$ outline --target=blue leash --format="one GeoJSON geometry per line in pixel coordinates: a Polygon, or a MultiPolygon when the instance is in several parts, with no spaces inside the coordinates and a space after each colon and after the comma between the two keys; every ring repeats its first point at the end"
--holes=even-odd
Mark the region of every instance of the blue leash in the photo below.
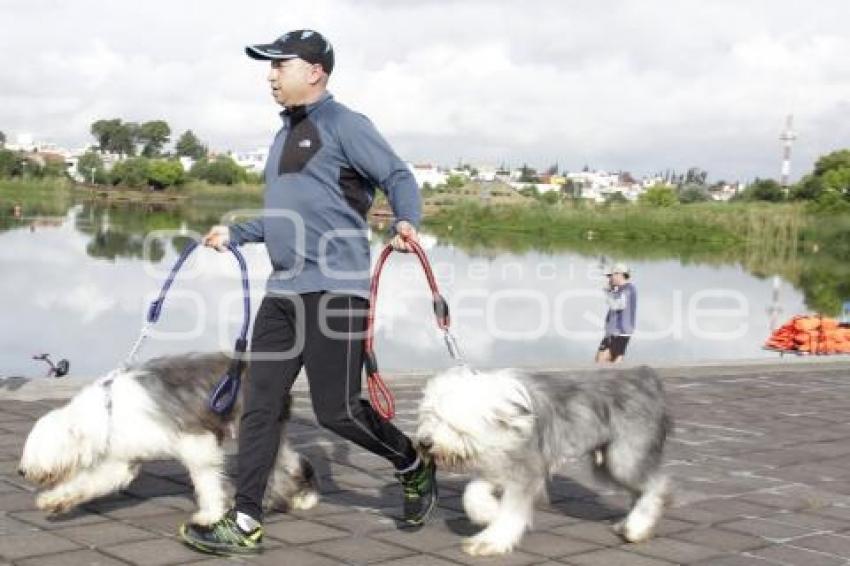
{"type": "MultiPolygon", "coordinates": [[[[247,346],[247,336],[250,323],[250,292],[246,260],[235,245],[228,243],[227,247],[234,256],[240,268],[243,292],[243,323],[239,336],[235,342],[233,358],[227,372],[222,376],[210,395],[208,405],[211,411],[221,416],[227,416],[233,408],[237,399],[245,364],[244,358],[247,346]]],[[[177,274],[189,256],[198,246],[198,242],[192,241],[183,250],[164,283],[159,295],[149,306],[145,323],[137,340],[123,365],[125,369],[131,365],[139,349],[149,333],[152,326],[158,322],[166,296],[177,274]]]]}

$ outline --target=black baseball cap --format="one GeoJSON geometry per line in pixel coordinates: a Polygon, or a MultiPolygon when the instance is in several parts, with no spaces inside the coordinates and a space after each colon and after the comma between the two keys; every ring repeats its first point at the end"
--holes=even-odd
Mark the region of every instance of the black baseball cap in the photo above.
{"type": "Polygon", "coordinates": [[[334,53],[331,44],[317,31],[304,29],[287,32],[271,43],[252,45],[245,48],[247,55],[258,60],[282,60],[298,58],[313,64],[320,64],[326,73],[330,74],[334,66],[334,53]]]}

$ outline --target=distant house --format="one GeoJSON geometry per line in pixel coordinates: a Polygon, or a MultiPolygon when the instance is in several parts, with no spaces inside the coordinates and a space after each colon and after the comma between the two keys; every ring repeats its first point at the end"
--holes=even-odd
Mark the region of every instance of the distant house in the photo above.
{"type": "Polygon", "coordinates": [[[529,182],[511,181],[507,183],[518,192],[528,187],[535,187],[539,193],[544,194],[550,192],[561,192],[564,186],[552,183],[534,182],[529,182]]]}
{"type": "Polygon", "coordinates": [[[253,151],[233,153],[231,156],[234,161],[248,171],[253,173],[262,174],[265,168],[265,165],[268,158],[268,148],[259,148],[253,151]]]}
{"type": "Polygon", "coordinates": [[[184,171],[190,171],[195,162],[197,161],[192,158],[187,156],[179,156],[178,159],[184,171]]]}
{"type": "Polygon", "coordinates": [[[497,170],[494,175],[496,181],[500,181],[504,183],[508,183],[511,179],[511,172],[509,169],[502,167],[497,170]]]}
{"type": "Polygon", "coordinates": [[[428,163],[413,163],[407,162],[408,167],[412,173],[419,187],[422,188],[426,182],[432,187],[446,184],[449,175],[435,165],[428,163]]]}
{"type": "Polygon", "coordinates": [[[580,198],[588,199],[597,202],[604,202],[606,193],[615,192],[610,189],[619,186],[619,174],[616,173],[612,174],[602,171],[582,171],[567,173],[566,177],[572,184],[575,189],[575,195],[580,198]]]}
{"type": "Polygon", "coordinates": [[[487,165],[480,165],[473,167],[477,173],[473,178],[478,181],[488,182],[492,182],[497,180],[497,170],[495,167],[487,165]]]}
{"type": "Polygon", "coordinates": [[[734,183],[725,183],[711,186],[708,190],[711,198],[716,201],[728,201],[746,188],[745,184],[738,182],[734,183]]]}

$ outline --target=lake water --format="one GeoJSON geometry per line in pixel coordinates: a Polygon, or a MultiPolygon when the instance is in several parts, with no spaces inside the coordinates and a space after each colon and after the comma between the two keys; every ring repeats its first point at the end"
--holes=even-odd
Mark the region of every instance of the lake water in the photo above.
{"type": "MultiPolygon", "coordinates": [[[[68,358],[74,375],[97,377],[122,362],[139,332],[148,303],[156,295],[185,240],[174,235],[198,233],[217,220],[218,212],[129,210],[78,204],[52,215],[6,219],[0,239],[0,376],[42,376],[48,366],[31,359],[32,354],[49,353],[54,359],[68,358]],[[146,240],[146,234],[158,229],[171,230],[163,240],[146,240]]],[[[452,328],[469,362],[476,367],[518,366],[551,367],[590,363],[601,338],[605,310],[599,257],[570,252],[468,250],[426,234],[422,238],[452,312],[452,328]]],[[[739,263],[684,262],[675,257],[647,260],[613,257],[630,263],[639,295],[636,333],[627,351],[628,360],[650,363],[694,362],[778,357],[760,348],[774,324],[807,310],[802,292],[780,277],[750,275],[739,263]]],[[[239,273],[232,256],[205,249],[196,252],[168,295],[161,321],[140,353],[142,358],[161,354],[231,348],[242,318],[239,273]]],[[[376,349],[382,370],[418,370],[445,367],[450,363],[442,337],[434,322],[429,291],[415,257],[393,254],[382,277],[377,322],[376,349]]],[[[257,309],[270,268],[263,246],[250,245],[243,248],[251,274],[253,309],[257,309]]],[[[381,250],[381,238],[374,236],[373,257],[381,250]]]]}

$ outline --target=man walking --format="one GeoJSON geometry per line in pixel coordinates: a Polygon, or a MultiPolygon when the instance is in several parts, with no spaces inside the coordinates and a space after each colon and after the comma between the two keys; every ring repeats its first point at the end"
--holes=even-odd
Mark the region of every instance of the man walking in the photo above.
{"type": "Polygon", "coordinates": [[[599,346],[596,356],[596,363],[617,363],[622,361],[627,346],[635,327],[637,300],[637,293],[636,288],[630,280],[630,272],[628,266],[622,263],[618,263],[605,272],[608,279],[605,291],[607,304],[609,308],[605,322],[605,335],[599,346]]]}
{"type": "Polygon", "coordinates": [[[409,525],[422,525],[437,502],[437,489],[434,463],[420,458],[410,439],[391,423],[382,419],[368,402],[360,398],[363,360],[363,335],[368,307],[370,258],[366,216],[378,186],[386,192],[395,216],[393,246],[402,251],[408,249],[402,237],[416,239],[421,206],[418,188],[412,175],[367,118],[336,102],[326,88],[334,63],[333,47],[320,33],[310,30],[297,30],[285,34],[272,43],[246,47],[248,56],[271,63],[268,79],[274,99],[283,107],[283,124],[271,147],[265,171],[265,201],[263,217],[236,225],[213,227],[204,239],[204,244],[222,250],[227,243],[264,242],[273,267],[253,328],[250,365],[240,426],[235,508],[211,526],[185,525],[180,530],[185,541],[200,550],[224,554],[259,552],[262,539],[262,500],[279,442],[285,398],[302,367],[306,370],[314,413],[321,425],[391,462],[403,487],[403,522],[409,525]]]}

